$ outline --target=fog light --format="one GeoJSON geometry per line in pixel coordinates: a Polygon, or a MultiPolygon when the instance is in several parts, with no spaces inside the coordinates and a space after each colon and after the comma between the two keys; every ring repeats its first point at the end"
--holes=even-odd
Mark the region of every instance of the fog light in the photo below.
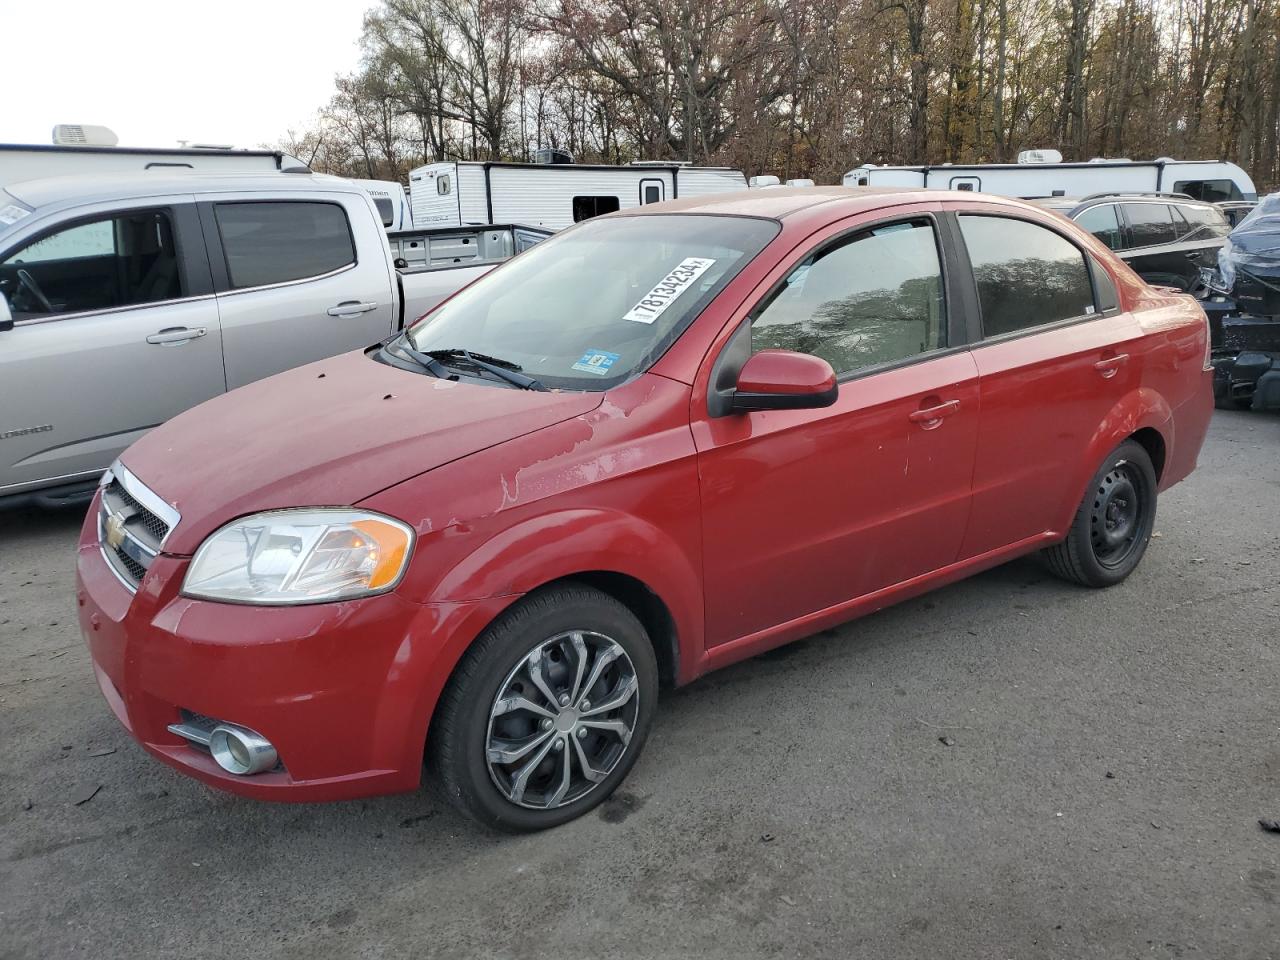
{"type": "Polygon", "coordinates": [[[277,752],[272,744],[254,731],[236,725],[223,723],[215,727],[210,734],[209,747],[212,757],[221,768],[232,774],[242,776],[250,775],[274,768],[278,761],[277,752]]]}

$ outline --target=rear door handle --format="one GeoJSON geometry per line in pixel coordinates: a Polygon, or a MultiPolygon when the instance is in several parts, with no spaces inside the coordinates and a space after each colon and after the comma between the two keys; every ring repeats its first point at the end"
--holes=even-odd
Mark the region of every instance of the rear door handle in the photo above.
{"type": "Polygon", "coordinates": [[[1118,354],[1118,355],[1100,360],[1094,363],[1094,368],[1100,373],[1103,378],[1108,379],[1114,377],[1121,367],[1125,365],[1129,358],[1129,354],[1118,354]]]}
{"type": "Polygon", "coordinates": [[[203,327],[192,328],[182,327],[172,327],[163,329],[146,337],[146,342],[150,344],[178,344],[207,335],[207,328],[203,327]]]}
{"type": "Polygon", "coordinates": [[[914,411],[908,415],[911,422],[920,424],[924,429],[932,429],[941,424],[942,419],[958,412],[960,408],[960,400],[951,400],[943,403],[914,411]]]}
{"type": "Polygon", "coordinates": [[[328,315],[341,318],[353,317],[376,309],[379,304],[375,303],[354,301],[347,301],[331,307],[327,311],[328,315]]]}

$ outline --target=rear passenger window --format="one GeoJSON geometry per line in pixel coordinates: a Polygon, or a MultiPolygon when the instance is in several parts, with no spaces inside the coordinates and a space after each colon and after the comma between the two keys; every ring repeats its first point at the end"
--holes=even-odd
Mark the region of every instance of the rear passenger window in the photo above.
{"type": "Polygon", "coordinates": [[[1231,225],[1221,211],[1214,207],[1205,206],[1177,205],[1174,209],[1178,211],[1188,223],[1189,235],[1184,239],[1193,240],[1227,237],[1231,230],[1231,225]]]}
{"type": "Polygon", "coordinates": [[[1109,249],[1116,250],[1121,248],[1122,243],[1120,226],[1115,205],[1110,203],[1086,209],[1074,220],[1077,224],[1107,245],[1109,249]]]}
{"type": "Polygon", "coordinates": [[[937,244],[931,222],[922,220],[885,225],[854,234],[814,253],[793,270],[782,286],[756,311],[752,323],[752,351],[780,348],[816,355],[830,362],[837,375],[914,356],[944,346],[945,303],[937,244]]]}
{"type": "Polygon", "coordinates": [[[345,211],[338,204],[312,201],[273,201],[269,202],[221,203],[215,205],[216,219],[224,250],[231,286],[238,289],[272,284],[320,276],[355,263],[355,251],[345,211]]]}
{"type": "Polygon", "coordinates": [[[1176,242],[1178,232],[1174,224],[1168,205],[1159,203],[1130,203],[1124,205],[1126,216],[1129,222],[1132,239],[1131,246],[1135,248],[1176,242]]]}
{"type": "Polygon", "coordinates": [[[1081,250],[1057,233],[1030,222],[995,216],[961,215],[959,221],[978,289],[984,337],[994,337],[1096,312],[1091,279],[1081,250]]]}

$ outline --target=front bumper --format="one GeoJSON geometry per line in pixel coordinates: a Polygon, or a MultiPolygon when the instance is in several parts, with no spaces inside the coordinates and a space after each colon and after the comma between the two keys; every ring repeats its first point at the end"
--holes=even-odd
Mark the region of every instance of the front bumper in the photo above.
{"type": "Polygon", "coordinates": [[[354,601],[285,607],[235,605],[188,599],[178,593],[189,560],[160,554],[133,595],[108,568],[97,543],[96,499],[81,535],[77,560],[78,615],[99,684],[115,716],[148,752],[177,769],[214,787],[261,799],[320,801],[414,790],[419,783],[427,727],[436,701],[458,656],[485,625],[514,598],[507,597],[466,603],[416,604],[393,593],[354,601]],[[168,730],[183,710],[246,726],[268,738],[277,747],[282,767],[243,778],[221,770],[206,751],[168,730]]]}

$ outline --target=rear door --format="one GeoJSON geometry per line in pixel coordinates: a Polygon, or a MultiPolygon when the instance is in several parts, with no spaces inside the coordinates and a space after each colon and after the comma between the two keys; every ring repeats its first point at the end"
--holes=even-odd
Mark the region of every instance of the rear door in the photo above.
{"type": "Polygon", "coordinates": [[[1122,254],[1123,259],[1148,283],[1170,286],[1186,291],[1194,290],[1200,281],[1200,261],[1204,253],[1200,244],[1181,245],[1178,240],[1186,233],[1184,220],[1175,214],[1167,202],[1152,200],[1124,202],[1120,205],[1127,223],[1130,239],[1129,249],[1122,254]]]}
{"type": "Polygon", "coordinates": [[[1131,315],[1119,311],[1110,278],[1068,234],[1039,221],[1012,215],[1006,210],[979,207],[958,211],[956,221],[971,268],[980,311],[972,352],[980,378],[982,411],[973,481],[973,501],[962,557],[971,557],[1023,542],[1057,529],[1082,492],[1072,487],[1096,430],[1121,398],[1139,384],[1142,361],[1142,329],[1131,315]]]}
{"type": "Polygon", "coordinates": [[[369,345],[391,334],[397,322],[395,283],[386,236],[368,198],[361,194],[315,192],[304,197],[251,194],[202,197],[199,208],[210,257],[222,329],[227,384],[230,389],[303,364],[369,345]]]}
{"type": "Polygon", "coordinates": [[[145,431],[225,389],[218,317],[202,235],[192,196],[169,196],[121,204],[98,204],[52,222],[35,223],[0,249],[0,287],[16,320],[12,330],[0,333],[0,495],[32,488],[93,478],[145,431]]]}
{"type": "Polygon", "coordinates": [[[935,205],[920,205],[883,217],[848,220],[814,235],[774,272],[733,323],[734,333],[712,362],[711,384],[735,383],[737,371],[753,351],[784,348],[827,358],[841,379],[836,404],[817,410],[729,412],[712,396],[695,402],[692,427],[699,454],[708,646],[715,646],[758,633],[953,563],[966,526],[979,413],[976,368],[963,343],[963,311],[950,292],[951,275],[935,205]]]}

